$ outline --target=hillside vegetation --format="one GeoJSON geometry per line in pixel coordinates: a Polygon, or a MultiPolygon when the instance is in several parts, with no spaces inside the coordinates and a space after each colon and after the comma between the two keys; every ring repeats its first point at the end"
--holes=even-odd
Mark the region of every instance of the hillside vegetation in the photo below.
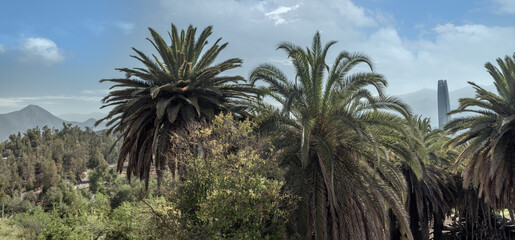
{"type": "Polygon", "coordinates": [[[331,239],[395,240],[464,239],[514,239],[515,181],[515,55],[498,58],[496,64],[486,63],[485,68],[492,77],[495,91],[490,91],[470,81],[476,97],[459,99],[459,107],[448,113],[454,117],[441,129],[432,129],[430,119],[413,115],[408,102],[386,94],[387,78],[376,71],[372,59],[363,53],[340,51],[330,63],[326,58],[337,42],[322,43],[320,32],[315,33],[311,46],[305,48],[285,41],[277,46],[291,61],[295,74],[288,76],[279,67],[266,63],[256,66],[247,79],[241,76],[226,75],[228,71],[242,65],[240,58],[216,59],[227,43],[206,41],[212,33],[212,26],[199,32],[192,26],[179,31],[173,23],[168,42],[151,28],[149,41],[158,53],[151,56],[136,49],[133,57],[144,67],[120,68],[125,77],[100,80],[110,85],[110,91],[102,102],[111,112],[95,124],[106,123],[108,128],[102,135],[65,124],[61,131],[45,127],[10,136],[8,141],[1,143],[0,188],[3,215],[0,221],[0,238],[11,239],[331,239]]]}

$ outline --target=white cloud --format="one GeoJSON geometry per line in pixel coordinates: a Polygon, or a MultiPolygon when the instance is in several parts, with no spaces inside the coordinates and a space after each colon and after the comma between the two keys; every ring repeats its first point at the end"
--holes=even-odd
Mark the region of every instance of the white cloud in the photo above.
{"type": "Polygon", "coordinates": [[[297,9],[300,5],[301,4],[296,4],[298,5],[290,6],[292,7],[281,6],[272,11],[268,12],[265,13],[265,17],[268,19],[273,21],[275,25],[277,25],[287,23],[291,21],[292,20],[289,21],[282,17],[281,15],[285,14],[293,10],[297,9]]]}
{"type": "Polygon", "coordinates": [[[472,81],[482,85],[489,85],[493,81],[483,67],[486,62],[494,62],[496,58],[508,55],[512,55],[515,48],[515,42],[504,41],[515,38],[515,27],[491,27],[475,24],[456,25],[450,24],[438,25],[432,29],[433,40],[422,39],[413,41],[401,38],[396,30],[392,28],[383,28],[370,35],[367,41],[360,43],[354,43],[355,48],[370,55],[377,64],[376,71],[385,75],[389,81],[390,85],[389,91],[398,94],[425,88],[435,89],[437,80],[442,79],[448,79],[450,91],[467,86],[467,81],[472,81]]]}
{"type": "Polygon", "coordinates": [[[135,25],[134,23],[119,21],[114,23],[114,26],[120,29],[123,33],[127,35],[133,32],[135,25]]]}
{"type": "Polygon", "coordinates": [[[327,19],[330,21],[341,21],[359,27],[368,27],[377,25],[376,17],[383,21],[387,17],[381,13],[374,14],[374,16],[370,16],[363,7],[356,6],[351,0],[331,0],[323,5],[318,2],[305,1],[287,6],[283,5],[277,6],[277,1],[264,1],[258,4],[255,8],[263,12],[266,20],[272,21],[276,26],[282,24],[298,21],[300,18],[311,17],[322,19],[327,19]],[[276,6],[268,11],[263,10],[269,5],[276,6]],[[295,16],[293,13],[295,9],[295,16]]]}
{"type": "Polygon", "coordinates": [[[6,53],[6,50],[4,46],[2,45],[0,45],[0,54],[4,53],[5,51],[6,53]]]}
{"type": "Polygon", "coordinates": [[[496,12],[503,14],[511,14],[515,13],[515,1],[513,0],[492,0],[494,3],[496,7],[496,12]]]}
{"type": "Polygon", "coordinates": [[[282,58],[278,57],[271,57],[267,59],[269,60],[268,61],[273,63],[277,63],[285,66],[292,67],[293,65],[292,61],[289,59],[285,57],[282,58]]]}
{"type": "Polygon", "coordinates": [[[62,52],[52,40],[45,38],[39,38],[29,38],[23,39],[20,49],[24,54],[21,59],[22,61],[29,62],[38,62],[42,63],[46,65],[52,65],[63,61],[65,58],[62,54],[62,52]]]}
{"type": "Polygon", "coordinates": [[[12,107],[19,106],[23,104],[23,100],[22,100],[15,98],[0,98],[0,107],[12,107]]]}
{"type": "MultiPolygon", "coordinates": [[[[316,31],[321,31],[322,41],[337,40],[337,44],[332,47],[327,57],[328,61],[332,63],[338,52],[344,50],[352,52],[357,51],[367,54],[375,63],[377,72],[385,75],[389,83],[387,91],[393,94],[400,94],[414,91],[424,88],[436,89],[438,79],[447,79],[450,91],[467,86],[467,81],[473,81],[483,85],[489,85],[492,80],[484,68],[486,61],[494,62],[496,58],[513,54],[515,47],[515,41],[506,41],[506,39],[515,39],[515,27],[500,27],[476,24],[466,24],[456,25],[443,23],[438,25],[419,27],[413,30],[422,32],[414,37],[407,36],[396,27],[396,18],[391,14],[365,8],[350,0],[328,0],[324,4],[318,1],[298,0],[246,0],[242,1],[230,0],[223,0],[223,4],[207,1],[193,0],[187,4],[180,1],[166,1],[156,25],[164,27],[160,30],[164,35],[169,28],[168,24],[159,24],[173,21],[179,28],[184,28],[191,24],[200,28],[209,25],[215,26],[211,39],[220,37],[229,42],[229,46],[223,53],[222,60],[226,57],[241,57],[244,61],[243,67],[232,72],[246,77],[258,64],[269,62],[283,69],[288,76],[292,77],[294,69],[288,65],[285,52],[275,50],[280,42],[287,41],[303,47],[310,46],[312,37],[316,31]],[[273,16],[277,15],[276,19],[267,18],[266,14],[273,16]],[[191,18],[192,13],[203,17],[191,18]],[[273,26],[277,23],[287,23],[273,26]]],[[[365,66],[359,66],[357,70],[365,70],[365,66]]]]}
{"type": "MultiPolygon", "coordinates": [[[[130,22],[87,22],[83,25],[91,30],[90,34],[102,34],[108,29],[127,34],[133,32],[129,38],[118,45],[126,47],[127,53],[122,53],[122,63],[115,66],[131,66],[134,62],[128,57],[130,47],[134,46],[148,54],[156,52],[144,38],[150,36],[145,28],[134,26],[148,26],[153,28],[165,37],[170,29],[170,23],[174,23],[179,29],[185,29],[190,24],[198,28],[197,34],[206,26],[213,25],[213,35],[208,39],[211,44],[219,37],[230,43],[217,59],[222,60],[232,57],[241,57],[244,61],[242,68],[231,70],[228,74],[236,74],[247,77],[252,69],[262,63],[269,62],[281,68],[291,78],[294,72],[284,52],[276,49],[280,42],[287,41],[303,47],[310,46],[311,40],[316,31],[320,31],[324,43],[330,40],[338,40],[337,44],[332,47],[327,58],[330,64],[338,52],[342,50],[362,52],[370,56],[376,64],[376,71],[384,75],[390,83],[387,91],[396,95],[425,88],[435,89],[438,79],[448,79],[450,91],[466,86],[468,81],[474,81],[483,85],[490,85],[491,79],[483,66],[486,61],[494,62],[496,58],[513,54],[515,42],[505,39],[515,39],[515,25],[506,23],[504,27],[474,24],[474,18],[466,24],[452,25],[445,22],[435,25],[434,21],[406,22],[406,18],[395,19],[394,13],[362,7],[361,2],[353,0],[328,0],[324,1],[300,0],[223,0],[217,1],[201,0],[177,1],[161,0],[161,4],[147,5],[143,11],[151,13],[130,22]],[[399,29],[409,31],[409,35],[404,32],[399,29]],[[408,30],[410,25],[417,26],[408,30]]],[[[515,0],[491,0],[492,8],[469,14],[480,15],[495,8],[502,14],[515,13],[515,0]]],[[[55,54],[39,54],[37,59],[44,62],[55,63],[63,60],[62,53],[56,45],[52,42],[46,52],[55,54]],[[41,55],[58,56],[52,61],[45,60],[41,55]]],[[[77,95],[88,97],[105,96],[106,92],[94,90],[85,90],[77,95]]],[[[17,99],[0,99],[0,106],[16,103],[29,100],[17,99]]],[[[61,104],[69,99],[61,101],[51,100],[61,104]]],[[[94,89],[97,87],[92,85],[86,88],[94,89]]]]}
{"type": "Polygon", "coordinates": [[[96,89],[94,90],[85,90],[81,91],[82,94],[89,95],[104,95],[109,93],[109,90],[107,89],[96,89]]]}
{"type": "MultiPolygon", "coordinates": [[[[339,10],[339,13],[343,16],[345,20],[354,24],[359,27],[366,26],[374,26],[378,23],[371,17],[367,15],[363,7],[356,6],[351,0],[333,0],[329,2],[331,6],[339,10]]],[[[382,14],[380,18],[383,18],[382,14]]]]}

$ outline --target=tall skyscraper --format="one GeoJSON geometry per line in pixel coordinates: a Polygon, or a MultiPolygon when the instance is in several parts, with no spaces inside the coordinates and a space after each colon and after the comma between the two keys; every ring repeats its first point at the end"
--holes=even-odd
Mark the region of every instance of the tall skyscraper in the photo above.
{"type": "Polygon", "coordinates": [[[443,128],[444,125],[449,121],[449,117],[447,114],[450,110],[449,94],[446,80],[439,80],[438,83],[437,95],[438,107],[438,118],[439,128],[443,128]]]}

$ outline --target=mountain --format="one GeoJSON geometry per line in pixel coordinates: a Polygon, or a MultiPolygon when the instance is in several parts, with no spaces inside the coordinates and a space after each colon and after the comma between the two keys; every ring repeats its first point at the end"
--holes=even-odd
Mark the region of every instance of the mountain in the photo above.
{"type": "Polygon", "coordinates": [[[412,113],[417,115],[421,115],[424,117],[430,118],[433,125],[438,124],[435,122],[438,118],[437,107],[437,91],[432,89],[423,89],[414,92],[402,95],[396,96],[401,99],[409,105],[412,109],[412,113]]]}
{"type": "Polygon", "coordinates": [[[102,126],[95,128],[93,126],[96,120],[92,118],[84,122],[68,121],[64,120],[53,115],[46,110],[36,105],[28,105],[28,106],[18,111],[8,113],[4,114],[0,114],[0,141],[6,140],[10,134],[24,133],[28,129],[34,128],[38,126],[41,128],[44,126],[48,126],[50,128],[54,128],[59,129],[63,127],[63,123],[68,123],[73,125],[71,126],[78,126],[82,128],[89,127],[95,130],[101,130],[102,126]]]}
{"type": "MultiPolygon", "coordinates": [[[[414,92],[402,95],[396,96],[401,99],[407,103],[412,109],[413,114],[420,115],[427,118],[431,118],[431,124],[434,128],[438,126],[437,98],[437,91],[432,89],[423,89],[414,92]]],[[[459,98],[475,98],[475,91],[472,86],[468,86],[463,88],[457,89],[449,92],[450,106],[451,111],[455,109],[459,106],[459,98]]],[[[493,84],[488,86],[480,86],[487,90],[496,93],[495,87],[493,84]]]]}
{"type": "MultiPolygon", "coordinates": [[[[10,134],[15,134],[19,132],[24,132],[28,129],[38,126],[40,127],[47,126],[51,128],[62,128],[62,123],[69,123],[78,126],[82,128],[89,127],[95,131],[99,131],[106,128],[103,124],[93,129],[96,119],[90,116],[95,116],[99,118],[104,116],[100,113],[84,114],[73,114],[59,115],[63,118],[56,117],[41,107],[34,105],[29,105],[18,111],[4,114],[0,114],[0,141],[6,140],[10,134]],[[69,120],[74,119],[85,119],[89,117],[86,121],[68,121],[61,119],[65,118],[69,120]]],[[[437,127],[437,121],[438,117],[437,110],[437,91],[432,89],[422,89],[414,92],[396,96],[410,105],[414,114],[420,115],[432,119],[431,123],[433,127],[437,127]]],[[[471,85],[464,88],[454,90],[449,93],[451,110],[456,109],[459,104],[458,99],[466,97],[475,97],[475,92],[471,85]]],[[[487,90],[495,93],[495,85],[481,86],[487,90]]]]}
{"type": "Polygon", "coordinates": [[[73,121],[82,122],[87,121],[90,119],[100,119],[106,116],[108,114],[99,112],[96,112],[92,113],[85,114],[81,113],[73,113],[63,114],[56,116],[64,120],[69,121],[73,121]]]}

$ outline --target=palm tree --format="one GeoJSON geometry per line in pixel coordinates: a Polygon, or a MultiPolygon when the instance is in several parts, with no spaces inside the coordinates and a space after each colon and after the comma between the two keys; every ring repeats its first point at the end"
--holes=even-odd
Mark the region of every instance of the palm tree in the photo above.
{"type": "MultiPolygon", "coordinates": [[[[107,121],[108,133],[118,133],[123,141],[118,160],[117,169],[121,172],[126,158],[128,162],[127,176],[130,180],[131,174],[145,180],[148,186],[150,167],[154,161],[158,176],[158,182],[167,163],[167,153],[169,147],[170,131],[183,127],[187,122],[212,119],[220,111],[238,111],[242,109],[235,101],[255,96],[256,91],[247,84],[241,76],[220,76],[223,72],[241,66],[242,60],[238,58],[233,58],[214,64],[215,59],[228,43],[220,44],[220,38],[207,49],[203,48],[208,45],[207,38],[212,34],[212,26],[205,28],[195,41],[196,33],[196,28],[189,26],[186,33],[183,29],[180,33],[172,23],[170,37],[172,43],[168,46],[161,36],[149,27],[153,39],[148,39],[158,52],[159,57],[153,54],[151,58],[133,47],[137,55],[132,57],[144,64],[145,68],[122,68],[116,69],[126,74],[125,78],[104,79],[99,82],[110,82],[114,84],[110,89],[116,88],[103,99],[104,107],[114,106],[107,116],[96,123],[107,121]]],[[[176,174],[178,167],[178,162],[168,161],[172,174],[176,174]]]]}
{"type": "Polygon", "coordinates": [[[428,118],[424,118],[413,116],[407,120],[407,136],[401,133],[397,134],[391,134],[391,137],[396,138],[395,143],[398,147],[389,147],[394,150],[400,148],[413,154],[406,155],[398,155],[394,158],[401,164],[401,168],[408,184],[407,199],[406,205],[410,218],[410,225],[411,231],[415,239],[429,239],[429,222],[434,219],[434,239],[442,239],[443,222],[446,214],[449,214],[453,203],[455,202],[454,197],[457,191],[456,184],[453,177],[449,172],[451,165],[457,155],[457,151],[451,150],[443,151],[442,146],[447,138],[445,138],[441,129],[432,129],[428,118]]]}
{"type": "Polygon", "coordinates": [[[497,94],[487,91],[473,82],[469,82],[474,88],[476,92],[476,98],[460,98],[460,106],[448,114],[473,113],[473,115],[458,117],[448,123],[444,128],[451,134],[457,134],[447,145],[450,147],[465,146],[464,151],[457,157],[456,164],[465,164],[463,175],[463,185],[466,189],[469,185],[478,190],[478,198],[482,198],[495,209],[515,209],[515,67],[515,54],[511,57],[507,56],[503,59],[497,58],[498,68],[490,63],[484,64],[487,70],[494,80],[497,94]]]}
{"type": "MultiPolygon", "coordinates": [[[[374,138],[374,127],[379,126],[391,127],[396,125],[389,120],[399,117],[379,109],[390,109],[409,116],[408,108],[396,99],[383,95],[386,82],[383,76],[373,72],[359,73],[349,73],[356,65],[363,63],[374,69],[369,57],[358,53],[340,52],[332,66],[326,64],[325,59],[329,48],[337,42],[329,42],[322,48],[319,32],[314,35],[312,47],[305,50],[290,43],[281,43],[278,48],[284,50],[292,61],[296,71],[295,81],[290,81],[282,71],[270,64],[259,65],[251,74],[250,78],[252,85],[261,80],[266,86],[260,88],[282,107],[277,109],[272,103],[260,102],[253,105],[258,114],[257,119],[263,130],[272,130],[272,137],[278,148],[278,157],[287,170],[287,188],[300,197],[299,206],[291,222],[293,229],[307,239],[388,239],[388,210],[392,210],[399,220],[403,233],[411,239],[407,217],[402,205],[401,197],[382,176],[389,171],[393,175],[401,176],[393,166],[384,161],[379,161],[378,146],[374,138]],[[376,88],[377,97],[367,87],[376,88]]],[[[405,189],[405,184],[401,177],[391,177],[396,180],[395,185],[405,189]]]]}

